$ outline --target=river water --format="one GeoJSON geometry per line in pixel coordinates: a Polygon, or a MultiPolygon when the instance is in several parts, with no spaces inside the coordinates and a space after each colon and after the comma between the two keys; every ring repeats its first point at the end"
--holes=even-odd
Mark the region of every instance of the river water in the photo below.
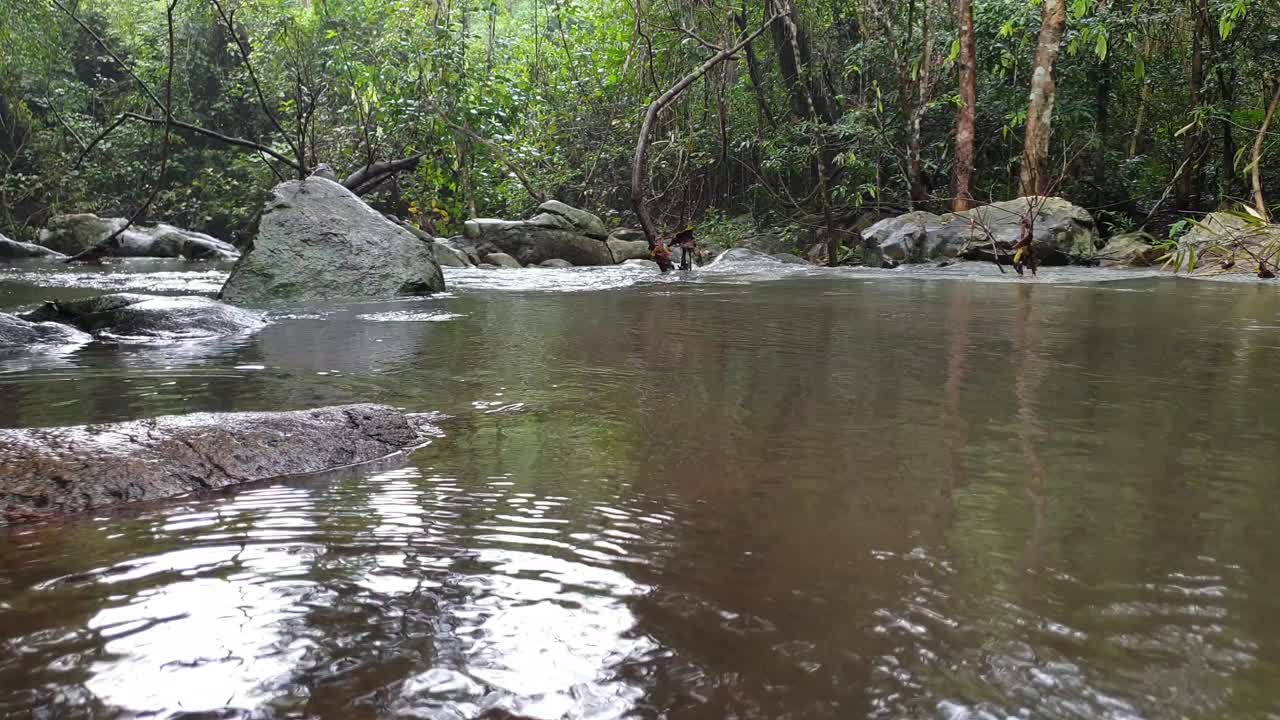
{"type": "MultiPolygon", "coordinates": [[[[968,266],[915,272],[742,268],[660,280],[633,268],[450,272],[451,293],[427,300],[273,310],[271,325],[254,336],[169,344],[110,343],[0,358],[0,427],[78,424],[192,411],[277,410],[365,400],[445,413],[444,436],[407,458],[0,532],[0,716],[19,717],[633,718],[1280,718],[1280,401],[1280,296],[1273,287],[1050,268],[1033,281],[968,266]]],[[[136,262],[108,272],[0,269],[0,309],[106,290],[215,292],[221,269],[136,262]]]]}

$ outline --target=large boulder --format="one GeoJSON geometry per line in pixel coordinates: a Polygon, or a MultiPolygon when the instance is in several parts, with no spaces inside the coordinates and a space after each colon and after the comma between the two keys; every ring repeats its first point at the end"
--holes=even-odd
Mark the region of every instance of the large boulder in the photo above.
{"type": "Polygon", "coordinates": [[[22,316],[24,320],[43,323],[50,322],[71,326],[92,334],[123,338],[154,338],[177,339],[210,337],[243,333],[260,329],[265,323],[257,313],[228,305],[200,296],[159,296],[119,293],[78,300],[47,302],[41,307],[22,316]]]}
{"type": "Polygon", "coordinates": [[[0,352],[44,345],[77,345],[87,343],[92,339],[90,335],[67,325],[51,322],[33,321],[9,314],[0,313],[0,352]]]}
{"type": "Polygon", "coordinates": [[[940,216],[925,211],[917,211],[882,220],[874,224],[863,233],[863,262],[874,267],[891,267],[904,263],[921,263],[946,257],[954,258],[964,249],[967,239],[960,223],[954,215],[940,216]]]}
{"type": "Polygon", "coordinates": [[[0,259],[47,258],[61,258],[66,256],[49,248],[34,244],[16,241],[0,234],[0,259]]]}
{"type": "Polygon", "coordinates": [[[484,218],[469,220],[464,225],[465,236],[476,248],[480,256],[498,252],[510,255],[523,265],[537,265],[549,259],[561,259],[578,266],[608,265],[621,262],[623,258],[616,258],[606,242],[609,236],[603,222],[593,214],[553,200],[540,205],[536,214],[528,220],[518,221],[484,218]]]}
{"type": "Polygon", "coordinates": [[[539,213],[562,217],[569,222],[569,229],[576,229],[587,236],[604,241],[609,234],[603,222],[598,216],[556,200],[549,200],[538,206],[539,213]]]}
{"type": "Polygon", "coordinates": [[[633,242],[642,241],[647,243],[647,239],[643,231],[639,229],[629,228],[619,228],[612,231],[608,237],[608,240],[614,241],[633,242]]]}
{"type": "Polygon", "coordinates": [[[326,301],[335,299],[386,298],[444,291],[444,280],[431,243],[424,242],[404,228],[383,217],[341,184],[316,176],[277,184],[265,205],[252,246],[237,263],[222,290],[221,298],[232,303],[265,303],[273,301],[326,301]]]}
{"type": "Polygon", "coordinates": [[[473,262],[466,252],[444,239],[435,239],[432,245],[434,256],[438,264],[442,267],[456,267],[460,268],[471,267],[477,264],[473,262]]]}
{"type": "Polygon", "coordinates": [[[1063,264],[1091,260],[1100,241],[1095,223],[1088,211],[1061,198],[1043,198],[1023,198],[986,205],[965,212],[940,215],[919,211],[879,221],[863,232],[863,256],[865,264],[873,266],[893,266],[900,263],[918,263],[961,257],[973,260],[1009,260],[1022,234],[1023,221],[1034,208],[1033,243],[1041,264],[1063,264]]]}
{"type": "Polygon", "coordinates": [[[643,239],[635,240],[625,240],[612,236],[605,242],[615,262],[622,263],[632,259],[647,259],[651,257],[651,252],[647,240],[643,239]]]}
{"type": "Polygon", "coordinates": [[[156,499],[287,475],[314,472],[377,459],[421,444],[434,430],[423,421],[386,406],[352,405],[294,412],[195,414],[90,426],[0,430],[0,524],[34,520],[129,502],[156,499]]]}
{"type": "MultiPolygon", "coordinates": [[[[123,257],[152,257],[181,258],[189,260],[234,260],[240,257],[239,251],[232,245],[211,236],[161,223],[153,226],[132,225],[118,236],[106,254],[123,257]]],[[[92,214],[55,215],[40,233],[40,243],[60,253],[73,255],[88,249],[107,239],[128,222],[122,218],[101,218],[92,214]]]]}

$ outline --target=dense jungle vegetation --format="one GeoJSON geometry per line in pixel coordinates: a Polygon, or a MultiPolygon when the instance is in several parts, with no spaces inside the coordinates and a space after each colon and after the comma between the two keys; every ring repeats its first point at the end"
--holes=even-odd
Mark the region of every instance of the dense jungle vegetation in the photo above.
{"type": "Polygon", "coordinates": [[[873,210],[944,209],[1039,192],[1063,195],[1091,209],[1109,231],[1177,226],[1177,219],[1224,206],[1274,210],[1280,178],[1280,1],[1266,0],[680,0],[0,0],[0,232],[26,240],[53,213],[144,214],[235,240],[244,235],[267,187],[328,163],[370,202],[441,235],[454,233],[467,216],[522,216],[543,196],[595,210],[614,223],[633,223],[632,172],[641,124],[656,99],[642,191],[660,230],[696,221],[705,233],[735,234],[766,224],[798,236],[832,225],[850,228],[873,210]]]}

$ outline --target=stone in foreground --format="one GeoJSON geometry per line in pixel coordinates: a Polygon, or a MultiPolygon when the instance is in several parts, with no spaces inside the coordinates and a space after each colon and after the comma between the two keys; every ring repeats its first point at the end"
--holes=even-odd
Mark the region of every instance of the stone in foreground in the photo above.
{"type": "Polygon", "coordinates": [[[37,346],[61,346],[86,344],[92,340],[91,336],[74,328],[59,323],[31,321],[6,313],[0,313],[0,352],[37,346]]]}
{"type": "Polygon", "coordinates": [[[237,263],[222,290],[220,299],[237,304],[258,304],[282,301],[328,301],[342,299],[385,299],[409,295],[423,295],[444,290],[444,280],[432,246],[373,210],[351,191],[330,180],[315,176],[302,180],[289,181],[276,186],[266,204],[251,248],[237,263]]]}
{"type": "Polygon", "coordinates": [[[26,321],[60,323],[92,334],[112,337],[182,339],[231,335],[258,330],[266,324],[257,313],[227,305],[202,296],[157,296],[127,293],[121,293],[76,300],[47,302],[41,307],[22,316],[26,321]]]}
{"type": "Polygon", "coordinates": [[[504,253],[490,253],[484,257],[484,262],[497,268],[514,269],[518,269],[522,267],[516,259],[509,255],[504,253]]]}
{"type": "Polygon", "coordinates": [[[0,234],[0,259],[47,258],[61,258],[65,255],[49,248],[34,244],[16,241],[0,234]]]}
{"type": "Polygon", "coordinates": [[[151,500],[293,474],[308,473],[374,460],[421,444],[430,427],[392,408],[378,405],[347,405],[306,411],[184,415],[108,424],[56,428],[0,429],[0,524],[42,519],[130,502],[151,500]]]}

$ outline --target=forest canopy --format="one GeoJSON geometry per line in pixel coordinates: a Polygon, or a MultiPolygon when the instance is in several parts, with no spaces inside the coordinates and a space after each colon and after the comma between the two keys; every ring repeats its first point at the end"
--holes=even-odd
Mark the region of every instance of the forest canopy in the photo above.
{"type": "Polygon", "coordinates": [[[1091,210],[1107,230],[1159,229],[1224,206],[1275,212],[1280,180],[1280,131],[1273,120],[1280,97],[1280,3],[1268,0],[809,0],[373,0],[0,0],[0,232],[28,238],[52,215],[75,212],[127,215],[145,206],[147,216],[235,240],[247,234],[266,188],[325,163],[374,206],[446,236],[475,216],[521,216],[544,197],[596,210],[612,224],[635,223],[630,187],[638,135],[649,105],[700,67],[710,65],[656,114],[645,159],[645,200],[662,230],[697,222],[708,232],[741,232],[766,224],[800,235],[876,211],[943,210],[1040,192],[1062,195],[1091,210]]]}

